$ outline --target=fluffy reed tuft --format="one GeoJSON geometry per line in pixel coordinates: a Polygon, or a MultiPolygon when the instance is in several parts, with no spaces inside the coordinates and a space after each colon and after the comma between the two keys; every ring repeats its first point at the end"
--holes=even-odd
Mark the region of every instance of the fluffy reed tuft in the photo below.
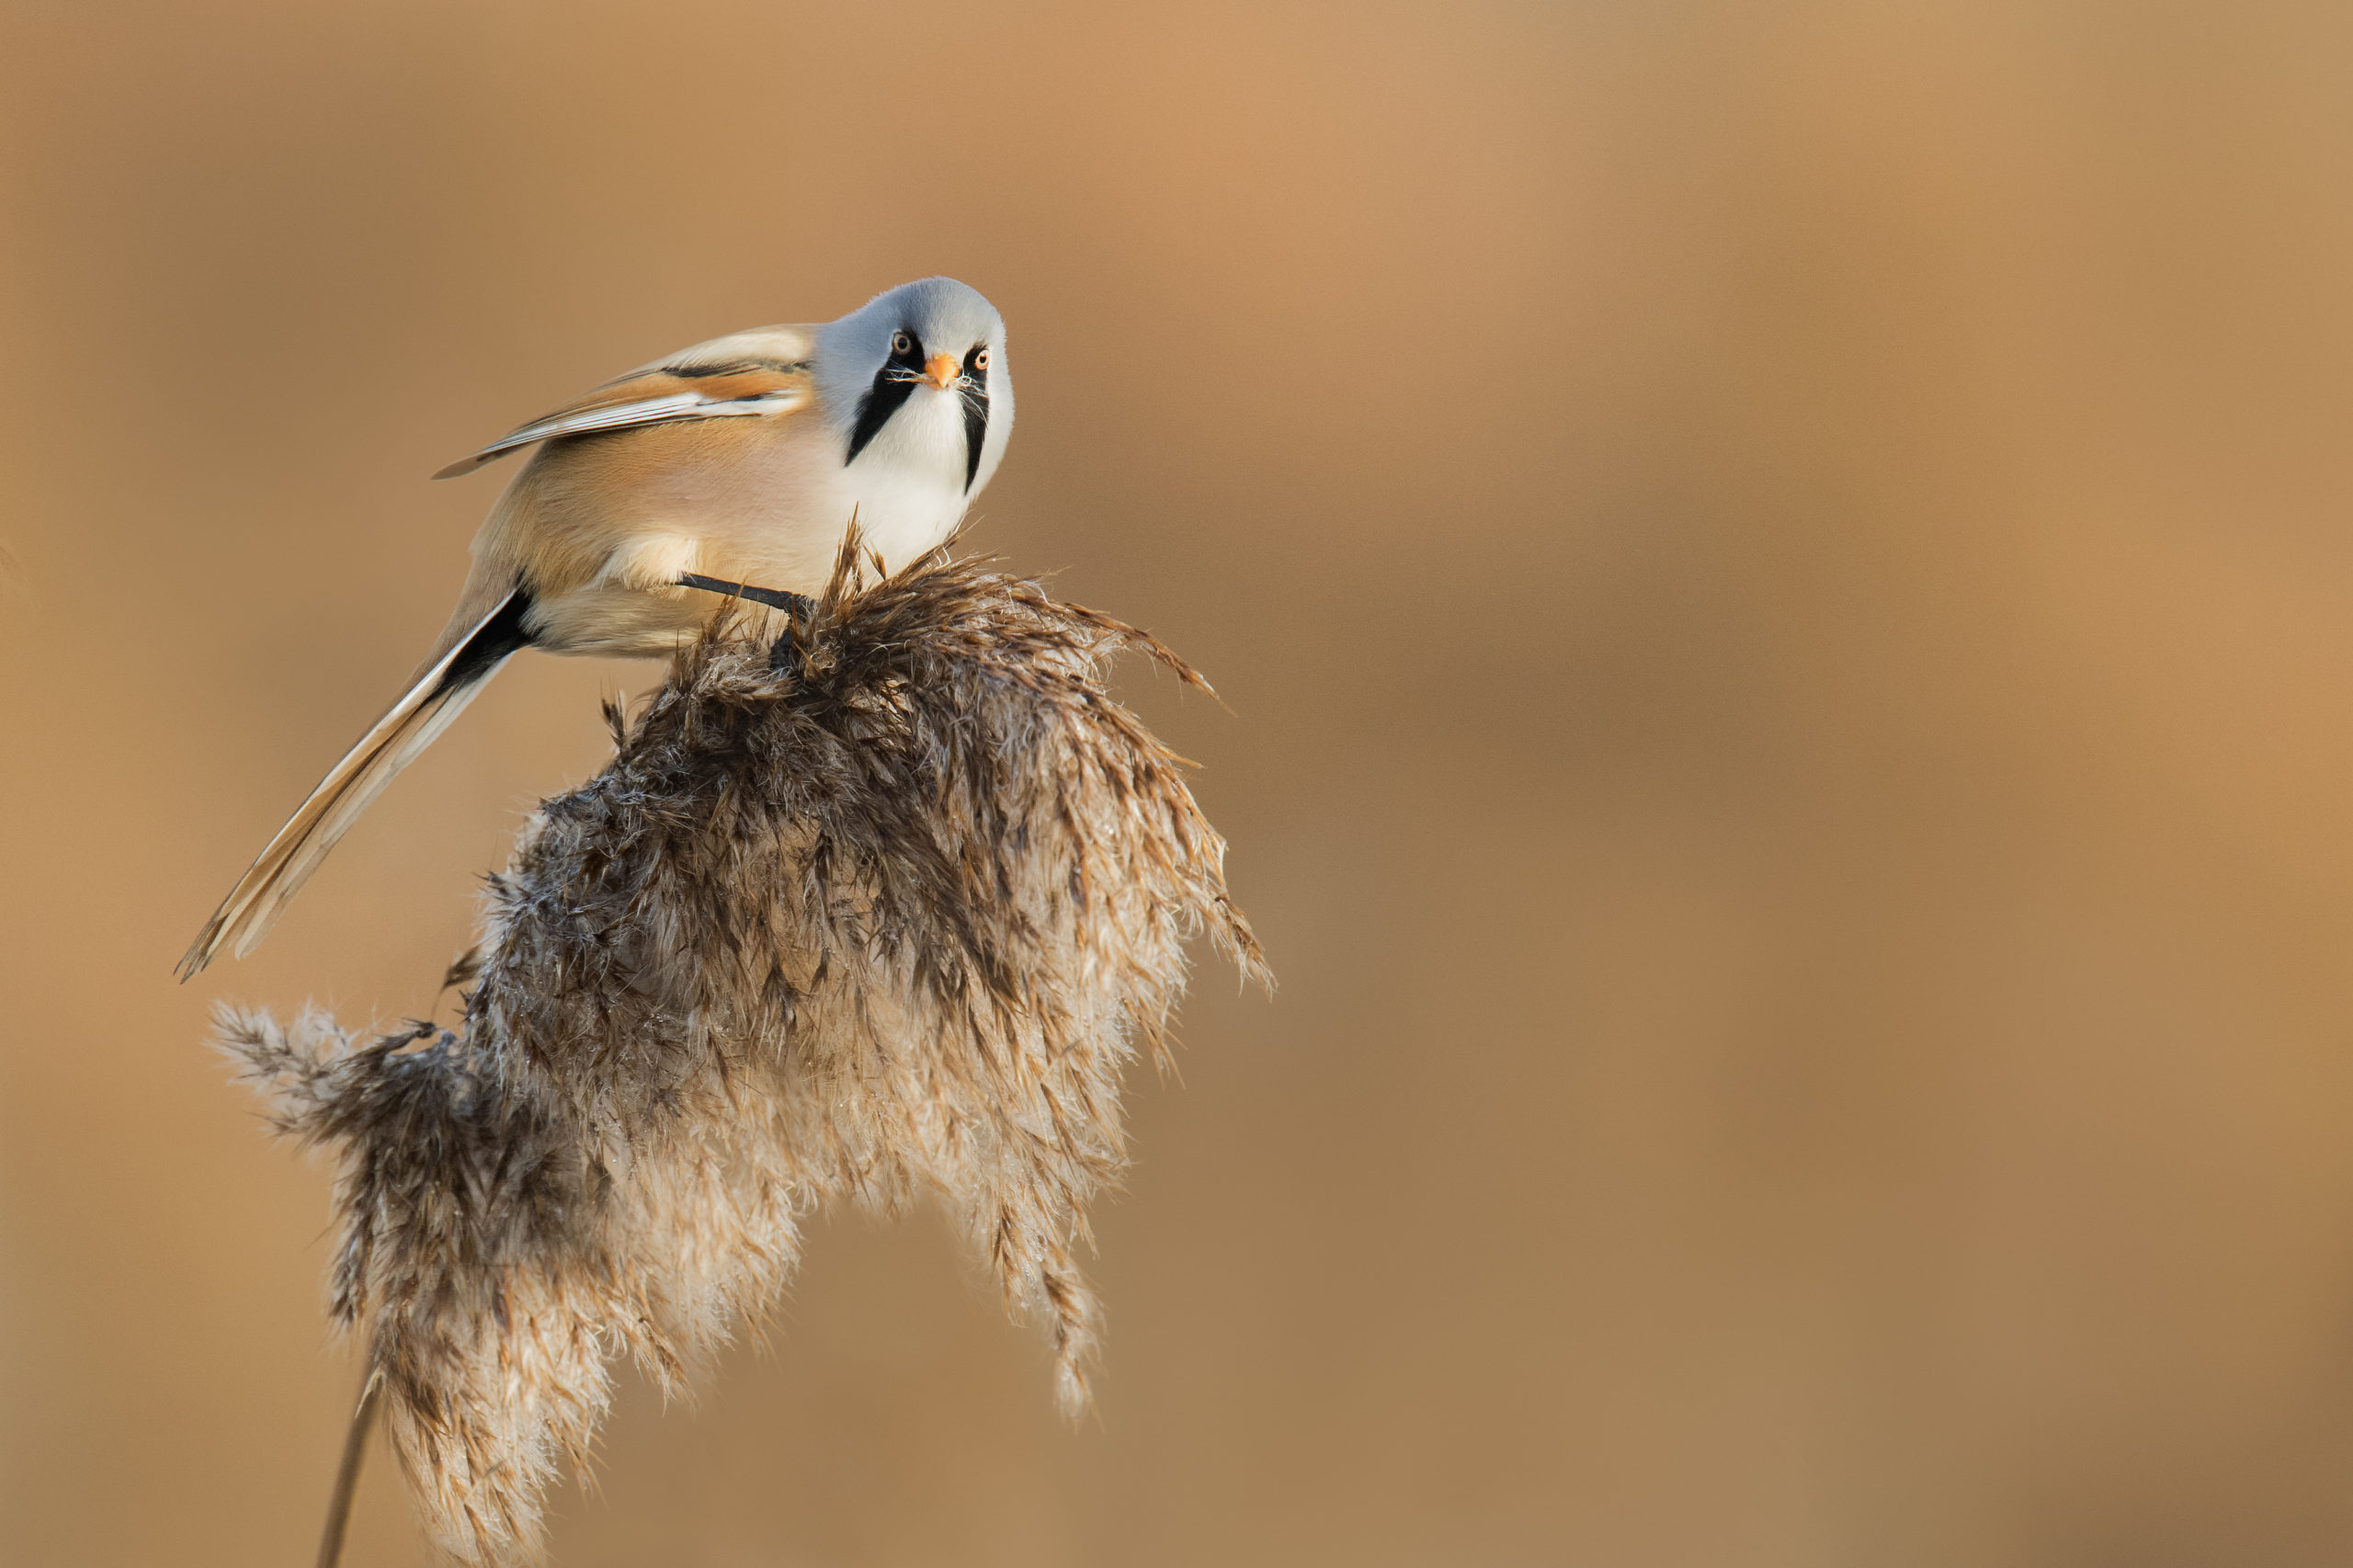
{"type": "Polygon", "coordinates": [[[994,1267],[1011,1310],[1042,1318],[1053,1338],[1059,1403],[1074,1416],[1086,1406],[1098,1304],[1074,1261],[1091,1198],[1124,1168],[1119,1074],[1139,1048],[1164,1062],[1191,937],[1206,932],[1248,978],[1267,979],[1257,945],[1224,891],[1222,840],[1199,812],[1176,758],[1104,691],[1102,665],[1116,651],[1143,651],[1197,687],[1200,677],[1150,637],[974,562],[935,555],[868,585],[853,548],[778,659],[733,617],[688,652],[634,722],[611,710],[618,753],[597,778],[541,806],[492,890],[488,925],[459,1032],[420,1025],[361,1043],[324,1016],[223,1012],[218,1039],[269,1097],[277,1128],[337,1153],[342,1239],[333,1267],[332,1312],[367,1343],[397,1451],[432,1540],[470,1565],[531,1561],[542,1551],[541,1493],[563,1460],[580,1467],[610,1397],[609,1358],[624,1348],[667,1390],[682,1389],[739,1319],[770,1301],[796,1259],[800,1221],[814,1205],[848,1199],[893,1214],[933,1194],[994,1267]]]}

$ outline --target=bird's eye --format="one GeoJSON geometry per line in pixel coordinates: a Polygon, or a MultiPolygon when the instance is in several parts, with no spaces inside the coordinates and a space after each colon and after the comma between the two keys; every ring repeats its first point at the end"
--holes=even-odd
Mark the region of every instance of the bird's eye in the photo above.
{"type": "Polygon", "coordinates": [[[972,365],[975,370],[986,372],[991,363],[990,351],[984,347],[975,352],[972,358],[972,365]]]}
{"type": "Polygon", "coordinates": [[[914,347],[913,340],[907,332],[901,330],[893,333],[891,342],[891,348],[893,355],[903,357],[912,353],[914,347]]]}

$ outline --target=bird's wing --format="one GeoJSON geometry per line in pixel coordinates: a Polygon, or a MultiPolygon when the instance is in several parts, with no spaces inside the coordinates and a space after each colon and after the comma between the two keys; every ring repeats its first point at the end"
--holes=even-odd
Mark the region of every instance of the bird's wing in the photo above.
{"type": "Polygon", "coordinates": [[[631,373],[517,428],[431,476],[437,480],[460,476],[517,449],[544,440],[674,421],[790,414],[814,400],[810,363],[811,336],[803,328],[778,327],[751,331],[698,345],[631,373]]]}

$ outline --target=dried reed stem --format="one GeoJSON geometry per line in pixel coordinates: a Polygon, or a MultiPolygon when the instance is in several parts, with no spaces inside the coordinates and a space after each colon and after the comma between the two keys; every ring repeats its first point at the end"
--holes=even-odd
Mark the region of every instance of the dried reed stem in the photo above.
{"type": "Polygon", "coordinates": [[[613,713],[618,754],[597,778],[540,808],[499,879],[461,1031],[418,1025],[361,1044],[324,1017],[225,1013],[220,1040],[269,1096],[280,1129],[338,1151],[343,1239],[334,1268],[333,1309],[381,1368],[388,1430],[431,1539],[449,1559],[475,1565],[530,1561],[541,1551],[540,1494],[561,1463],[581,1468],[610,1393],[609,1358],[625,1349],[665,1390],[682,1391],[744,1316],[766,1306],[797,1259],[801,1220],[818,1204],[849,1201],[893,1214],[928,1195],[992,1265],[1010,1307],[1048,1325],[1063,1409],[1083,1410],[1100,1312],[1074,1255],[1089,1242],[1086,1206],[1126,1165],[1119,1075],[1138,1050],[1164,1062],[1192,937],[1205,933],[1250,977],[1267,978],[1257,946],[1224,891],[1222,840],[1199,812],[1176,759],[1105,692],[1101,665],[1122,648],[1146,652],[1194,686],[1200,679],[1150,637],[972,562],[935,556],[865,585],[852,546],[781,668],[733,620],[693,647],[634,722],[613,713]]]}
{"type": "Polygon", "coordinates": [[[323,1529],[315,1568],[337,1568],[369,1437],[380,1404],[383,1382],[381,1373],[371,1368],[348,1425],[323,1529]]]}

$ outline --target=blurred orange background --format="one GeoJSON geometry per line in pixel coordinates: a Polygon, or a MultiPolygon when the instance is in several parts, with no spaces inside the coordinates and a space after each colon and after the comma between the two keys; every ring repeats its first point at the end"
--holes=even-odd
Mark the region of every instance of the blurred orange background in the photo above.
{"type": "MultiPolygon", "coordinates": [[[[1218,681],[1231,715],[1131,669],[1125,690],[1188,756],[1284,986],[1271,1005],[1204,969],[1176,1085],[1135,1084],[1139,1168],[1097,1220],[1111,1329],[1097,1422],[1057,1425],[1037,1336],[1006,1323],[936,1223],[819,1222],[792,1297],[689,1412],[628,1382],[593,1494],[557,1498],[557,1562],[591,1565],[2305,1564],[2353,1555],[2353,9],[2287,4],[1323,5],[12,3],[0,11],[0,1561],[21,1565],[307,1562],[358,1367],[323,1326],[329,1173],[269,1139],[202,1039],[214,1000],[329,1004],[351,1024],[424,1011],[521,813],[601,764],[600,693],[649,686],[655,666],[521,659],[348,840],[260,954],[176,986],[169,967],[253,852],[392,693],[445,617],[496,478],[428,486],[434,467],[628,365],[741,325],[833,317],[895,281],[946,271],[983,288],[1010,320],[1021,426],[971,540],[1170,640],[1218,681]]],[[[348,1563],[420,1561],[396,1478],[379,1463],[361,1490],[348,1563]]]]}

